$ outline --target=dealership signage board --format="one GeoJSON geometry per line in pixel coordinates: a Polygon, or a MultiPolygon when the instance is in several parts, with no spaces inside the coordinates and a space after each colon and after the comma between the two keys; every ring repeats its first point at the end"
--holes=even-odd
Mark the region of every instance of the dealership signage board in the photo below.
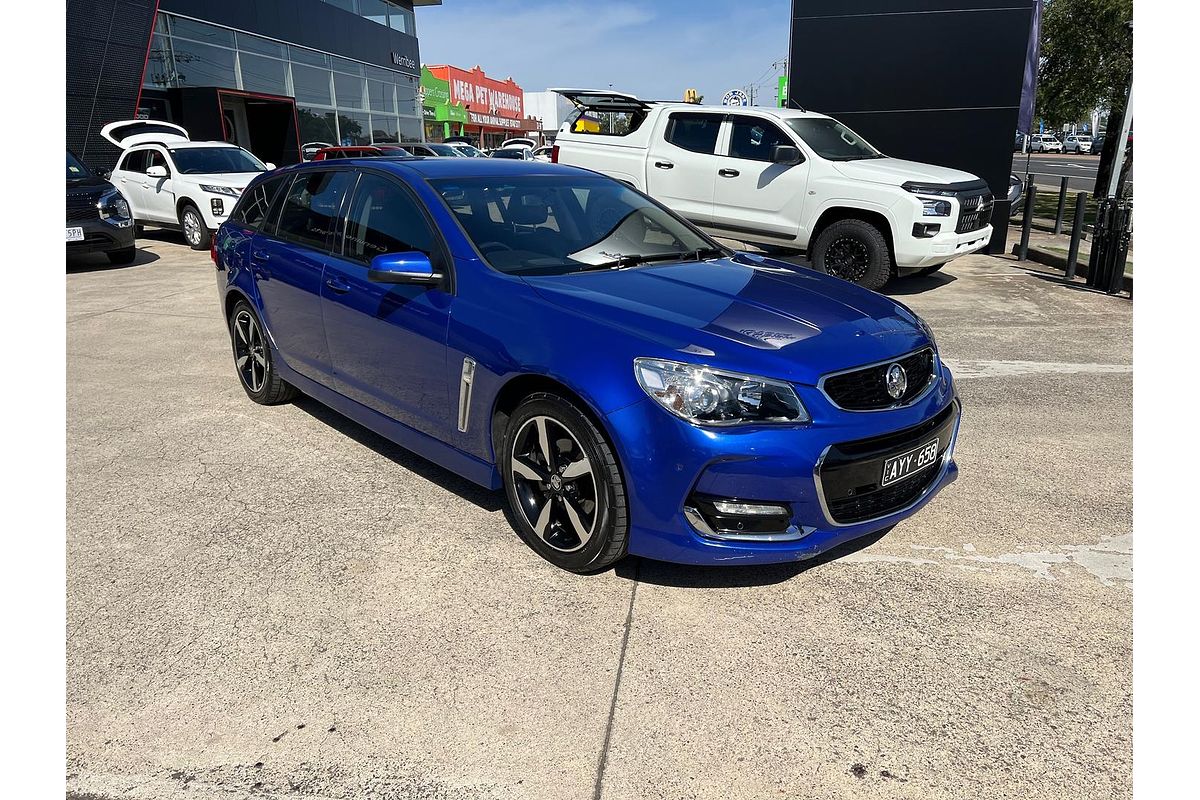
{"type": "Polygon", "coordinates": [[[739,89],[734,89],[726,93],[723,98],[722,104],[726,106],[748,106],[749,104],[747,93],[739,89]]]}

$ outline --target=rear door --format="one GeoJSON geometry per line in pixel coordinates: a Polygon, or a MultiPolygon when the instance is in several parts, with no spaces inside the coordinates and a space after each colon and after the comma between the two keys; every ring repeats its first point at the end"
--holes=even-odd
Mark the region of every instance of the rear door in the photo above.
{"type": "Polygon", "coordinates": [[[285,187],[277,218],[254,238],[251,256],[252,268],[262,303],[265,323],[283,361],[298,373],[329,386],[333,384],[321,308],[321,291],[324,272],[341,207],[352,184],[353,171],[332,169],[298,171],[285,187]]]}
{"type": "Polygon", "coordinates": [[[338,392],[414,429],[447,440],[455,418],[449,402],[446,363],[446,339],[453,296],[450,290],[452,265],[446,247],[419,199],[396,177],[363,170],[347,208],[341,252],[329,259],[322,288],[325,327],[338,392]],[[384,253],[420,251],[429,256],[435,270],[448,277],[437,287],[371,282],[367,274],[371,259],[384,253]]]}
{"type": "Polygon", "coordinates": [[[811,164],[806,160],[794,165],[777,164],[772,161],[774,146],[781,145],[800,146],[779,124],[768,118],[744,114],[729,114],[728,131],[721,144],[722,155],[715,170],[717,188],[714,197],[713,223],[715,228],[744,233],[753,232],[781,242],[794,241],[798,234],[802,207],[806,193],[811,164]]]}
{"type": "Polygon", "coordinates": [[[707,225],[713,221],[713,208],[719,162],[716,146],[725,114],[717,112],[670,111],[651,137],[646,170],[647,178],[647,193],[677,213],[696,223],[707,225]]]}

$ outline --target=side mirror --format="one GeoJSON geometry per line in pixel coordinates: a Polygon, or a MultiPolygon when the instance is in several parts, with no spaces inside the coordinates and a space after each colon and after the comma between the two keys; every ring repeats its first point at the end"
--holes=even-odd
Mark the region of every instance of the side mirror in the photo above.
{"type": "Polygon", "coordinates": [[[111,176],[111,171],[105,168],[101,167],[92,167],[92,170],[95,175],[104,180],[108,180],[111,176]]]}
{"type": "Polygon", "coordinates": [[[157,178],[155,179],[165,178],[169,176],[167,169],[163,166],[159,165],[149,166],[146,172],[146,175],[151,178],[157,178]]]}
{"type": "Polygon", "coordinates": [[[420,251],[403,252],[382,254],[373,258],[368,269],[368,279],[373,282],[391,284],[406,284],[432,286],[441,282],[443,275],[435,271],[428,256],[420,251]]]}
{"type": "Polygon", "coordinates": [[[271,171],[275,169],[276,167],[277,166],[273,163],[269,162],[265,162],[266,171],[271,171]]]}
{"type": "Polygon", "coordinates": [[[772,162],[775,163],[789,165],[799,164],[803,161],[803,157],[798,147],[791,145],[774,145],[772,152],[772,162]]]}

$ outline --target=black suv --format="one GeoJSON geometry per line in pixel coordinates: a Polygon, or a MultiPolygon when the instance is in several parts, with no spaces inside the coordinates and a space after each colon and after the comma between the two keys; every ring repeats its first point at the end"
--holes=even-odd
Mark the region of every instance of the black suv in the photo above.
{"type": "Polygon", "coordinates": [[[106,178],[85,166],[69,149],[66,154],[66,239],[68,256],[85,253],[105,252],[112,264],[129,264],[137,256],[134,225],[129,206],[124,198],[106,178]]]}

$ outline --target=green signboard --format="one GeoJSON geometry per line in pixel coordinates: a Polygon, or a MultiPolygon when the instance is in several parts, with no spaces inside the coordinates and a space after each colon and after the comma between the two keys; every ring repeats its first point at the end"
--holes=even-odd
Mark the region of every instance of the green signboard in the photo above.
{"type": "Polygon", "coordinates": [[[778,80],[777,101],[778,107],[786,107],[788,99],[788,76],[785,74],[779,76],[778,80]]]}
{"type": "Polygon", "coordinates": [[[449,103],[449,86],[448,81],[439,79],[423,66],[421,72],[420,84],[423,94],[422,104],[428,107],[435,108],[449,103]]]}

